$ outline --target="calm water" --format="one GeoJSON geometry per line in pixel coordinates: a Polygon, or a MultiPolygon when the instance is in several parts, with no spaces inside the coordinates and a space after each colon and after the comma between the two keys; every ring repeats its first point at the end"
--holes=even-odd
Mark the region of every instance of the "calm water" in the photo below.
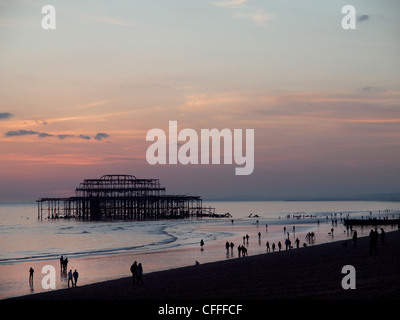
{"type": "MultiPolygon", "coordinates": [[[[235,257],[234,253],[226,255],[224,249],[225,241],[234,242],[236,246],[242,243],[242,235],[250,234],[249,254],[265,253],[265,240],[272,241],[284,240],[283,226],[287,227],[293,238],[298,237],[303,241],[306,233],[310,231],[317,232],[316,244],[345,238],[344,228],[341,224],[341,217],[362,217],[376,216],[399,215],[400,203],[390,202],[278,202],[206,202],[205,205],[215,207],[218,213],[229,212],[234,218],[143,221],[86,222],[74,220],[62,220],[54,221],[37,219],[37,208],[35,204],[12,205],[0,205],[0,298],[40,291],[40,281],[32,288],[27,285],[27,269],[30,265],[35,266],[39,280],[41,265],[51,263],[58,267],[58,260],[61,254],[68,257],[73,268],[79,268],[81,284],[129,275],[129,266],[133,258],[143,262],[147,272],[189,265],[197,261],[206,262],[235,257]],[[332,226],[332,219],[338,220],[334,239],[329,233],[332,226]],[[206,250],[200,252],[199,243],[202,238],[206,242],[206,250]],[[261,237],[258,242],[258,231],[261,237]]],[[[61,276],[58,288],[66,286],[61,276]]]]}

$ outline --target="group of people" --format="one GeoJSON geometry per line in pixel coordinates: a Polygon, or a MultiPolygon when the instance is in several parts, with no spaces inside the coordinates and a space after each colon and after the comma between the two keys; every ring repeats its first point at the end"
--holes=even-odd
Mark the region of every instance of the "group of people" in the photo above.
{"type": "MultiPolygon", "coordinates": [[[[61,274],[66,275],[67,275],[68,281],[67,285],[69,289],[70,285],[71,282],[72,287],[76,287],[79,275],[79,274],[75,268],[74,272],[73,273],[71,268],[67,274],[67,272],[68,258],[63,259],[65,258],[62,256],[60,258],[60,266],[61,274]]],[[[33,281],[34,269],[30,266],[29,273],[29,282],[31,286],[33,285],[33,281]]]]}
{"type": "MultiPolygon", "coordinates": [[[[369,255],[372,255],[373,252],[376,256],[377,254],[377,247],[379,236],[379,234],[376,227],[375,230],[372,230],[372,228],[369,235],[370,241],[370,246],[369,255]]],[[[382,244],[385,244],[385,232],[382,227],[381,230],[381,232],[380,237],[381,235],[381,240],[382,244]]]]}
{"type": "MultiPolygon", "coordinates": [[[[76,287],[79,275],[79,274],[75,268],[74,272],[73,273],[71,268],[67,274],[68,282],[67,281],[68,289],[70,286],[70,282],[72,286],[72,287],[76,287]]],[[[67,270],[68,262],[68,258],[63,259],[65,258],[62,255],[60,258],[60,268],[62,273],[65,274],[67,270]]]]}
{"type": "MultiPolygon", "coordinates": [[[[270,248],[270,244],[268,240],[266,243],[266,253],[271,252],[271,247],[272,247],[272,252],[275,252],[276,246],[274,242],[270,248]]],[[[291,249],[293,248],[291,244],[291,240],[288,238],[286,238],[285,241],[285,246],[286,250],[291,249]]],[[[277,247],[278,245],[278,250],[281,251],[282,249],[282,245],[281,241],[278,241],[277,247]]],[[[295,241],[296,245],[296,248],[299,248],[300,242],[300,241],[297,237],[295,241]]],[[[305,243],[302,245],[305,246],[305,243]]]]}
{"type": "Polygon", "coordinates": [[[143,273],[143,268],[141,263],[138,264],[137,261],[133,261],[135,262],[131,265],[130,270],[132,274],[132,278],[134,286],[135,285],[142,285],[143,283],[143,277],[142,279],[143,273]]]}

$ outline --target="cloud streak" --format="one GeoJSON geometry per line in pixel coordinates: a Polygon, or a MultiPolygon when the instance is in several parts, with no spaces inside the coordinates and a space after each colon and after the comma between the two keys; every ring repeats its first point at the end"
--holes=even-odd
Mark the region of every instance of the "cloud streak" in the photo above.
{"type": "Polygon", "coordinates": [[[97,133],[97,135],[93,138],[96,140],[101,141],[101,140],[109,137],[110,136],[106,133],[97,133]]]}
{"type": "Polygon", "coordinates": [[[221,7],[237,8],[241,8],[248,0],[231,0],[233,1],[215,2],[211,2],[213,5],[221,7]]]}
{"type": "Polygon", "coordinates": [[[364,15],[366,14],[362,15],[361,15],[357,17],[357,21],[361,22],[369,20],[369,15],[364,15]]]}
{"type": "Polygon", "coordinates": [[[237,13],[233,15],[234,20],[235,19],[246,19],[254,22],[259,26],[265,26],[266,21],[271,20],[276,18],[276,15],[267,13],[263,10],[261,9],[257,11],[250,13],[237,13]]]}
{"type": "MultiPolygon", "coordinates": [[[[61,140],[64,140],[68,138],[75,138],[83,140],[91,140],[91,137],[87,135],[81,135],[83,134],[78,135],[64,134],[50,134],[50,133],[27,130],[20,129],[20,130],[9,131],[4,135],[7,137],[11,137],[32,136],[37,136],[40,138],[44,138],[53,137],[57,138],[61,140]]],[[[98,133],[92,138],[99,141],[103,139],[109,138],[109,135],[106,133],[98,133]]]]}
{"type": "Polygon", "coordinates": [[[0,120],[3,120],[8,119],[14,116],[12,115],[14,114],[7,112],[3,112],[5,113],[0,113],[0,120]]]}

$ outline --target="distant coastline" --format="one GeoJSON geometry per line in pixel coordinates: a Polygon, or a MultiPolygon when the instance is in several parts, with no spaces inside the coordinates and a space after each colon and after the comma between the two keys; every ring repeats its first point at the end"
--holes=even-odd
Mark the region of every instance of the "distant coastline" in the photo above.
{"type": "Polygon", "coordinates": [[[253,196],[247,196],[243,195],[223,197],[217,198],[209,198],[205,197],[202,201],[216,202],[221,201],[379,201],[400,202],[400,193],[376,193],[372,194],[347,195],[317,196],[304,196],[282,197],[253,196]]]}

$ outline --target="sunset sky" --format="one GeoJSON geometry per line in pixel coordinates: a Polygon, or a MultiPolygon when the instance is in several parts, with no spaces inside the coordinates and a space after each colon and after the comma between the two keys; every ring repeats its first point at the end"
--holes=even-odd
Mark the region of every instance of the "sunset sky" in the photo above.
{"type": "Polygon", "coordinates": [[[105,174],[132,174],[139,178],[158,178],[170,194],[195,194],[207,199],[241,195],[277,198],[400,192],[400,0],[373,1],[369,0],[335,1],[327,0],[288,1],[236,0],[66,1],[0,0],[0,202],[33,201],[41,197],[72,196],[76,187],[84,178],[98,178],[105,174]],[[153,128],[162,128],[167,134],[169,120],[178,121],[178,129],[255,129],[255,171],[249,176],[235,176],[235,165],[149,165],[146,160],[146,133],[153,128]],[[344,30],[341,25],[343,5],[352,4],[357,12],[356,30],[344,30]],[[43,30],[41,8],[50,3],[56,8],[56,30],[43,30]]]}

